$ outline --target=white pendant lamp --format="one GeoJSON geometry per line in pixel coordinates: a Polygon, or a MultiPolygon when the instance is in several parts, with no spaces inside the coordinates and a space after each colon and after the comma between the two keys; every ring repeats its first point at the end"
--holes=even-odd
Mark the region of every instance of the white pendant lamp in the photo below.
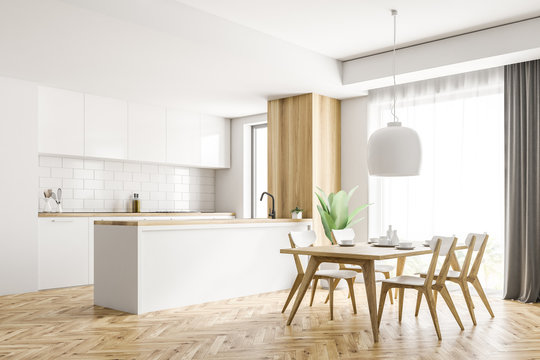
{"type": "Polygon", "coordinates": [[[372,134],[368,141],[367,155],[368,157],[368,167],[370,175],[390,177],[403,176],[412,176],[419,175],[421,160],[421,146],[419,137],[416,131],[410,128],[401,126],[401,122],[399,122],[395,112],[396,100],[396,82],[395,77],[396,69],[395,65],[396,35],[396,22],[397,10],[390,10],[394,19],[394,36],[393,59],[393,101],[392,114],[394,119],[393,122],[388,123],[386,128],[379,129],[372,134]]]}

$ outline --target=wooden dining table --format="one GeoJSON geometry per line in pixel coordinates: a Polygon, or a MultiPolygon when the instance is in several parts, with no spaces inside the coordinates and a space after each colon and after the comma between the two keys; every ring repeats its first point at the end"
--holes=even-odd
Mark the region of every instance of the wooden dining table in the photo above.
{"type": "MultiPolygon", "coordinates": [[[[379,333],[377,315],[377,309],[375,267],[374,262],[378,260],[397,259],[398,262],[396,270],[397,276],[402,274],[405,263],[405,259],[410,256],[415,256],[429,254],[433,251],[421,243],[414,243],[415,248],[411,250],[398,250],[393,247],[378,247],[369,245],[365,243],[359,243],[349,247],[335,245],[292,248],[281,249],[280,253],[287,254],[308,255],[310,259],[286,325],[290,325],[296,313],[314,275],[321,263],[335,263],[352,264],[361,266],[363,275],[374,342],[378,342],[379,338],[379,333]]],[[[459,271],[460,269],[457,259],[454,252],[451,259],[451,265],[454,270],[459,271]]],[[[458,244],[455,250],[466,249],[466,245],[458,244]]]]}

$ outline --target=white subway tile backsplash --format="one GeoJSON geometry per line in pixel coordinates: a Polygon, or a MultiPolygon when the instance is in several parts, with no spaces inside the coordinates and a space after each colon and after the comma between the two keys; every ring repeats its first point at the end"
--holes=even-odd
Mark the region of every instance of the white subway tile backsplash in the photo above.
{"type": "Polygon", "coordinates": [[[62,161],[63,167],[66,168],[76,169],[80,169],[84,168],[84,162],[82,159],[70,158],[63,158],[62,161]]]}
{"type": "Polygon", "coordinates": [[[58,188],[62,186],[62,179],[56,178],[40,178],[39,184],[40,188],[47,189],[53,189],[55,192],[57,188],[58,188]]]}
{"type": "Polygon", "coordinates": [[[73,169],[65,168],[52,168],[51,171],[51,175],[52,177],[61,178],[73,178],[73,169]]]}
{"type": "Polygon", "coordinates": [[[94,193],[94,198],[97,200],[109,200],[114,199],[114,191],[112,190],[95,190],[94,193]]]}
{"type": "Polygon", "coordinates": [[[99,170],[103,170],[104,168],[104,161],[100,160],[84,160],[84,168],[86,169],[99,170]]]}
{"type": "Polygon", "coordinates": [[[157,165],[143,164],[141,166],[141,172],[144,173],[153,174],[157,174],[159,170],[159,168],[157,165]]]}
{"type": "Polygon", "coordinates": [[[93,170],[75,169],[73,171],[73,177],[76,179],[93,179],[94,177],[94,172],[93,170]]]}
{"type": "Polygon", "coordinates": [[[94,173],[94,178],[97,180],[113,180],[114,178],[114,172],[112,171],[95,170],[94,173]]]}
{"type": "Polygon", "coordinates": [[[94,199],[94,190],[78,190],[78,189],[73,191],[73,198],[76,199],[89,200],[94,199]]]}
{"type": "Polygon", "coordinates": [[[114,173],[114,179],[120,181],[132,181],[132,175],[131,173],[123,172],[118,172],[118,171],[114,173]]]}
{"type": "Polygon", "coordinates": [[[175,190],[175,184],[166,184],[160,183],[159,186],[159,191],[166,192],[174,192],[175,190]]]}
{"type": "Polygon", "coordinates": [[[107,190],[123,190],[123,182],[119,181],[105,181],[104,184],[104,188],[107,190]]]}
{"type": "Polygon", "coordinates": [[[62,167],[62,159],[58,157],[40,156],[39,160],[39,164],[40,166],[53,167],[62,167]]]}
{"type": "Polygon", "coordinates": [[[161,174],[170,175],[174,174],[174,168],[170,166],[159,166],[159,173],[161,174]]]}
{"type": "Polygon", "coordinates": [[[62,204],[65,211],[130,211],[133,193],[138,193],[140,198],[142,211],[174,210],[198,210],[213,211],[215,207],[215,171],[210,169],[187,168],[174,166],[147,164],[130,161],[108,161],[69,157],[39,156],[39,187],[38,196],[41,205],[44,190],[50,188],[56,192],[56,188],[63,187],[63,199],[62,204]]]}
{"type": "Polygon", "coordinates": [[[124,171],[126,172],[137,173],[141,172],[141,164],[135,163],[124,163],[124,171]]]}
{"type": "Polygon", "coordinates": [[[159,189],[159,184],[155,182],[149,182],[145,183],[142,183],[141,186],[141,191],[158,191],[159,189]]]}
{"type": "Polygon", "coordinates": [[[100,190],[104,189],[104,181],[102,180],[84,180],[84,188],[87,189],[96,189],[100,190]]]}
{"type": "Polygon", "coordinates": [[[133,173],[132,177],[133,181],[140,182],[146,182],[150,181],[150,175],[146,173],[133,173]]]}
{"type": "Polygon", "coordinates": [[[124,182],[124,190],[127,190],[133,192],[139,192],[141,189],[141,183],[139,182],[124,182]]]}
{"type": "Polygon", "coordinates": [[[81,179],[63,179],[63,188],[68,189],[82,189],[84,186],[84,181],[81,179]]]}
{"type": "Polygon", "coordinates": [[[117,161],[105,161],[104,164],[104,168],[105,170],[116,171],[123,171],[123,162],[117,161]]]}

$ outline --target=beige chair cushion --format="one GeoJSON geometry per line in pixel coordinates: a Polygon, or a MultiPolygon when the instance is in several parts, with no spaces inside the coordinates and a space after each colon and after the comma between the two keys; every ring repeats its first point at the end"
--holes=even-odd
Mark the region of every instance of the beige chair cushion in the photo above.
{"type": "Polygon", "coordinates": [[[331,278],[342,279],[347,279],[356,277],[359,274],[355,271],[349,270],[318,270],[315,274],[315,276],[327,277],[331,278]]]}
{"type": "MultiPolygon", "coordinates": [[[[379,264],[375,264],[375,271],[378,272],[384,273],[385,272],[389,272],[393,270],[394,268],[395,267],[391,265],[379,264]]],[[[361,270],[361,266],[357,265],[347,264],[344,265],[349,269],[357,269],[361,270]]]]}
{"type": "MultiPolygon", "coordinates": [[[[383,283],[398,284],[402,285],[419,286],[423,286],[425,281],[425,279],[417,276],[401,275],[403,276],[394,277],[389,279],[383,280],[382,281],[383,283]]],[[[435,284],[435,281],[433,281],[433,284],[435,284]]]]}

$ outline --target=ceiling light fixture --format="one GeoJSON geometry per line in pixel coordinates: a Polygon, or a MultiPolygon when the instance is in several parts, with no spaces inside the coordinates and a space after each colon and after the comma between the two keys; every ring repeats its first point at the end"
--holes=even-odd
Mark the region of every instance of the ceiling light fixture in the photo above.
{"type": "Polygon", "coordinates": [[[387,177],[404,176],[412,176],[419,175],[421,160],[421,146],[419,137],[416,131],[410,128],[401,126],[401,123],[396,115],[396,22],[397,10],[391,10],[394,22],[393,63],[393,104],[391,112],[393,117],[393,121],[388,123],[386,127],[378,130],[373,133],[369,139],[367,151],[369,174],[375,176],[383,176],[387,177]]]}

